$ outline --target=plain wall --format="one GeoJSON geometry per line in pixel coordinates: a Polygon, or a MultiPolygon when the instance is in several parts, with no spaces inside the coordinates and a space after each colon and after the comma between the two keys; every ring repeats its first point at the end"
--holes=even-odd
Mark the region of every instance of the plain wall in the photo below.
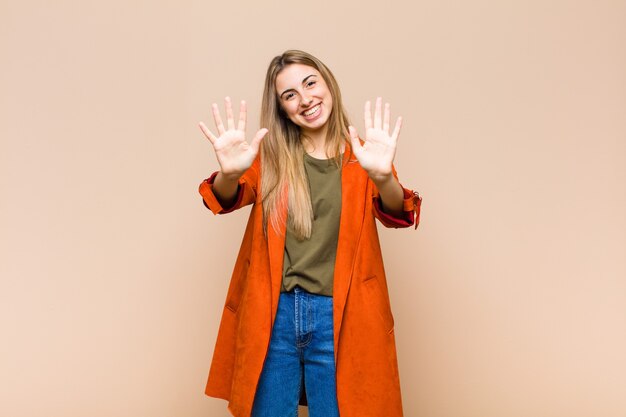
{"type": "Polygon", "coordinates": [[[404,116],[395,163],[402,183],[424,196],[419,229],[380,229],[393,311],[406,417],[624,417],[626,413],[626,3],[622,1],[452,1],[318,2],[42,1],[0,1],[0,376],[0,416],[227,417],[226,402],[203,395],[228,282],[250,208],[216,217],[202,205],[197,186],[219,167],[210,144],[196,126],[201,119],[214,130],[210,104],[228,96],[249,101],[248,137],[257,129],[264,75],[271,58],[292,47],[309,51],[324,61],[337,76],[351,120],[363,134],[363,103],[380,95],[391,104],[392,117],[404,116]]]}

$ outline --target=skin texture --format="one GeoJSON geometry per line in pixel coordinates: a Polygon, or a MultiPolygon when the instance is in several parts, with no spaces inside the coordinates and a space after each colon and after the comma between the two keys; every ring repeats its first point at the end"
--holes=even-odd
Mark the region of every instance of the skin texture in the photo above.
{"type": "Polygon", "coordinates": [[[224,204],[232,203],[236,193],[238,180],[241,176],[252,164],[259,151],[260,143],[268,130],[264,128],[260,129],[249,143],[245,139],[247,112],[246,102],[242,100],[240,105],[239,120],[237,126],[235,127],[232,105],[230,97],[226,97],[225,102],[227,121],[227,127],[223,124],[217,103],[212,103],[212,109],[213,115],[219,136],[212,133],[203,122],[199,122],[200,129],[213,146],[220,167],[220,171],[216,180],[216,193],[224,204]]]}
{"type": "MultiPolygon", "coordinates": [[[[300,64],[289,64],[276,77],[276,93],[282,108],[289,119],[299,126],[310,141],[305,141],[305,150],[312,156],[322,159],[327,157],[324,152],[328,119],[332,109],[332,96],[323,78],[315,68],[300,64]],[[314,120],[307,120],[303,112],[318,104],[321,106],[321,115],[314,120]]],[[[387,213],[398,216],[402,211],[402,188],[397,180],[392,174],[392,165],[395,157],[397,141],[402,123],[401,116],[397,119],[394,130],[390,133],[390,104],[386,103],[383,111],[382,104],[382,97],[377,97],[373,118],[370,101],[366,101],[364,110],[365,134],[365,142],[362,146],[357,130],[354,126],[349,126],[350,137],[355,156],[360,164],[379,189],[383,210],[387,213]]],[[[236,127],[230,98],[226,96],[225,101],[227,128],[223,124],[217,103],[212,104],[213,115],[218,132],[218,136],[212,133],[203,122],[199,123],[200,128],[212,145],[221,168],[215,183],[215,192],[222,203],[228,205],[234,203],[238,180],[246,169],[250,167],[259,150],[260,143],[268,130],[264,128],[259,130],[248,145],[245,136],[247,110],[245,101],[241,101],[239,119],[236,127]]]]}
{"type": "Polygon", "coordinates": [[[292,64],[285,67],[278,75],[276,79],[276,91],[281,106],[290,120],[300,127],[302,132],[311,140],[304,142],[305,150],[312,156],[322,159],[327,157],[324,153],[324,147],[326,138],[327,124],[332,108],[333,98],[321,74],[314,68],[300,64],[292,64]],[[314,120],[310,121],[301,113],[319,104],[320,106],[320,116],[314,120]]]}

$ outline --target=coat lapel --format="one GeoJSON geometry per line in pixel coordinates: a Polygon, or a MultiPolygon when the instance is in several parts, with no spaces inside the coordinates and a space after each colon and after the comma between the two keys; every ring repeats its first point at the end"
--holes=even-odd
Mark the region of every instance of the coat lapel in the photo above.
{"type": "Polygon", "coordinates": [[[281,230],[277,232],[272,226],[268,224],[268,245],[269,253],[270,275],[270,285],[271,309],[271,329],[275,320],[282,283],[283,265],[285,246],[286,234],[287,204],[283,204],[281,209],[282,213],[280,218],[285,219],[281,225],[281,230]]]}
{"type": "MultiPolygon", "coordinates": [[[[338,342],[346,300],[351,281],[356,251],[360,238],[365,211],[367,197],[362,192],[367,189],[367,177],[351,150],[350,144],[346,143],[345,155],[348,161],[342,166],[341,184],[342,190],[341,213],[334,273],[333,294],[334,340],[335,360],[337,356],[338,342]]],[[[282,215],[283,221],[281,231],[276,232],[272,226],[268,227],[268,238],[269,260],[270,265],[271,322],[272,328],[276,315],[282,282],[287,210],[285,205],[282,215]]]]}
{"type": "Polygon", "coordinates": [[[361,234],[365,211],[367,197],[363,192],[367,187],[368,176],[364,172],[351,150],[350,144],[346,143],[346,154],[347,162],[342,167],[341,193],[342,197],[340,223],[334,273],[333,294],[334,342],[335,361],[337,360],[338,344],[345,305],[353,273],[354,261],[361,234]]]}

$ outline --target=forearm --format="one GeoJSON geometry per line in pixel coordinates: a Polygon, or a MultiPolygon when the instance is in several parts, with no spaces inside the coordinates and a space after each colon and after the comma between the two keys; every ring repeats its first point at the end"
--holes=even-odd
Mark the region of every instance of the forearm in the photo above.
{"type": "Polygon", "coordinates": [[[402,187],[393,174],[390,174],[389,176],[383,179],[372,180],[378,189],[383,210],[390,215],[400,217],[403,213],[403,205],[404,193],[402,187]]]}
{"type": "Polygon", "coordinates": [[[235,202],[237,194],[239,177],[230,177],[226,176],[220,171],[215,178],[213,185],[213,192],[218,200],[222,206],[227,207],[232,206],[235,202]]]}

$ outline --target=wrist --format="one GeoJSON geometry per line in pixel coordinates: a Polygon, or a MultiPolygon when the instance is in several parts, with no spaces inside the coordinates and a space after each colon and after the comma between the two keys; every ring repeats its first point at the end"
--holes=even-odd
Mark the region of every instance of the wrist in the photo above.
{"type": "Polygon", "coordinates": [[[386,185],[393,182],[395,179],[392,173],[391,172],[387,174],[370,175],[370,178],[379,189],[384,187],[386,185]]]}
{"type": "Polygon", "coordinates": [[[223,181],[235,183],[239,181],[239,178],[244,174],[242,173],[226,173],[222,171],[219,171],[218,176],[220,176],[223,181]]]}

